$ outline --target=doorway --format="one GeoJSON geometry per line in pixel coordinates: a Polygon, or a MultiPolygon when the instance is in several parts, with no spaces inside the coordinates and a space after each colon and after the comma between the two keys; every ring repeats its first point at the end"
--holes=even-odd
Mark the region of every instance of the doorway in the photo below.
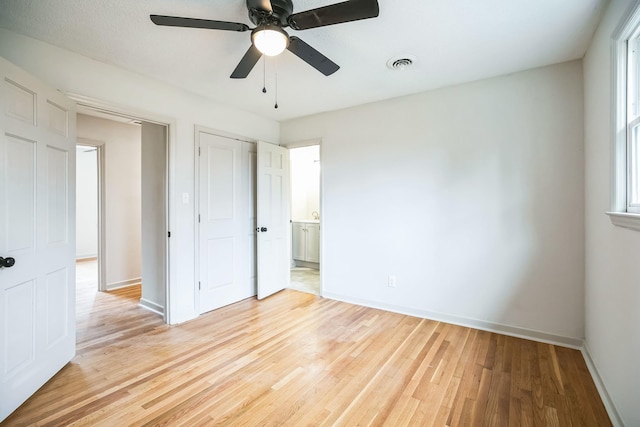
{"type": "Polygon", "coordinates": [[[85,312],[84,307],[91,306],[99,289],[100,284],[98,267],[99,241],[98,225],[100,216],[98,212],[99,206],[100,193],[99,186],[100,180],[99,175],[100,169],[99,164],[100,156],[99,149],[100,143],[96,141],[91,141],[78,137],[76,148],[76,319],[81,319],[85,312]]]}
{"type": "Polygon", "coordinates": [[[319,295],[321,294],[320,279],[320,232],[321,228],[320,205],[320,145],[315,145],[290,149],[291,187],[291,201],[292,235],[290,283],[290,288],[319,295]]]}
{"type": "Polygon", "coordinates": [[[97,260],[98,252],[98,158],[98,147],[84,143],[81,139],[77,141],[76,150],[76,262],[88,262],[97,260]]]}
{"type": "Polygon", "coordinates": [[[79,106],[76,127],[79,144],[84,145],[85,151],[77,150],[77,237],[78,241],[77,268],[78,290],[88,295],[90,289],[84,289],[92,283],[96,285],[94,291],[110,291],[133,286],[140,286],[139,306],[160,315],[165,320],[168,254],[167,241],[167,195],[168,139],[167,125],[147,122],[143,119],[79,106]],[[92,147],[95,155],[92,169],[82,165],[82,158],[90,156],[92,147]],[[97,203],[89,196],[82,189],[85,183],[97,193],[97,203]],[[85,221],[81,216],[87,211],[94,216],[85,221]],[[91,262],[92,254],[96,261],[91,262]]]}
{"type": "Polygon", "coordinates": [[[201,314],[255,295],[260,300],[289,287],[290,233],[290,192],[289,153],[286,148],[262,141],[253,141],[196,125],[197,169],[197,207],[198,240],[196,262],[197,287],[196,309],[201,314]]]}

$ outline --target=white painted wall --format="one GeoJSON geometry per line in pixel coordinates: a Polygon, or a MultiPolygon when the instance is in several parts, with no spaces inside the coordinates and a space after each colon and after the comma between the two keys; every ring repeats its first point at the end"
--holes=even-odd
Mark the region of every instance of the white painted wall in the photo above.
{"type": "Polygon", "coordinates": [[[320,198],[319,194],[320,182],[320,160],[319,145],[297,148],[290,150],[291,179],[292,209],[292,220],[306,220],[313,219],[313,212],[320,213],[320,198]]]}
{"type": "Polygon", "coordinates": [[[506,325],[577,339],[583,338],[584,278],[584,184],[582,65],[576,61],[286,122],[281,127],[282,143],[322,138],[324,293],[328,296],[419,314],[440,313],[460,319],[506,325]],[[387,275],[397,275],[397,288],[387,287],[387,275]]]}
{"type": "Polygon", "coordinates": [[[104,184],[105,216],[104,220],[105,234],[106,287],[110,289],[137,282],[141,277],[141,133],[140,126],[79,114],[77,114],[77,137],[100,141],[104,141],[105,185],[104,184]]]}
{"type": "Polygon", "coordinates": [[[640,382],[640,329],[640,232],[613,226],[605,213],[610,207],[611,147],[610,109],[611,103],[610,46],[612,33],[632,1],[622,0],[611,2],[584,59],[585,124],[586,170],[586,280],[585,291],[586,345],[603,382],[626,426],[640,426],[639,386],[640,382]]]}
{"type": "Polygon", "coordinates": [[[98,207],[97,176],[97,152],[94,147],[80,146],[76,148],[76,259],[96,257],[98,249],[97,211],[98,207]]]}
{"type": "Polygon", "coordinates": [[[172,286],[172,305],[168,314],[171,323],[178,323],[197,316],[195,309],[194,252],[195,245],[194,178],[194,128],[196,124],[262,141],[279,142],[279,123],[248,113],[223,106],[192,93],[188,93],[163,83],[56,47],[0,28],[0,55],[61,90],[71,92],[139,111],[147,112],[164,117],[171,121],[170,136],[175,145],[171,149],[172,174],[170,178],[170,222],[172,229],[172,263],[170,267],[172,286]],[[188,193],[190,202],[182,203],[182,193],[188,193]]]}

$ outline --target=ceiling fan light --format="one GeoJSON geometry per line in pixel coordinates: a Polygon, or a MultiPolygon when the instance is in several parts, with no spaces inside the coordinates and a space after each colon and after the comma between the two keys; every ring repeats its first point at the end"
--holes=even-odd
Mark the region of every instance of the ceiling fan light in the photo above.
{"type": "Polygon", "coordinates": [[[276,56],[282,53],[287,48],[289,40],[287,35],[284,31],[277,27],[271,27],[267,28],[259,29],[253,33],[252,40],[256,48],[263,54],[267,56],[276,56]]]}

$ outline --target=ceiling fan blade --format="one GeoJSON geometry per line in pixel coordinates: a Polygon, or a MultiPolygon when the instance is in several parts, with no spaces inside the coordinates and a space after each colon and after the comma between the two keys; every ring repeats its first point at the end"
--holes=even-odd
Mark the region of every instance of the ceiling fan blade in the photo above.
{"type": "Polygon", "coordinates": [[[328,76],[336,72],[340,67],[322,54],[306,43],[297,37],[291,36],[289,39],[290,41],[287,49],[326,76],[328,76]]]}
{"type": "Polygon", "coordinates": [[[239,23],[192,18],[158,15],[150,15],[150,18],[156,25],[165,26],[210,29],[234,31],[244,32],[250,30],[250,27],[245,24],[239,23]]]}
{"type": "Polygon", "coordinates": [[[269,15],[273,13],[272,5],[270,0],[247,0],[247,8],[250,10],[256,10],[260,11],[265,12],[269,15]]]}
{"type": "Polygon", "coordinates": [[[255,65],[261,57],[262,53],[252,44],[243,57],[233,72],[230,77],[234,79],[239,79],[246,78],[254,67],[255,65]]]}
{"type": "Polygon", "coordinates": [[[379,8],[377,0],[351,0],[290,15],[288,19],[289,26],[296,30],[302,30],[348,22],[377,17],[379,14],[379,8]]]}

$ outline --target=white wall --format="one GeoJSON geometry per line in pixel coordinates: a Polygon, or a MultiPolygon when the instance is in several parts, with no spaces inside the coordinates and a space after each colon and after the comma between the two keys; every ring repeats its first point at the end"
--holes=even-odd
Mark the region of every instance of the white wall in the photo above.
{"type": "Polygon", "coordinates": [[[92,147],[77,147],[76,154],[76,259],[96,257],[98,248],[97,211],[98,206],[97,199],[97,151],[92,147]]]}
{"type": "Polygon", "coordinates": [[[640,296],[640,232],[613,226],[605,213],[610,207],[611,147],[610,109],[611,103],[610,46],[612,33],[632,1],[612,1],[584,58],[586,181],[586,301],[586,345],[603,382],[626,426],[640,426],[639,386],[640,382],[640,296]]]}
{"type": "Polygon", "coordinates": [[[106,287],[111,289],[140,281],[141,275],[141,133],[140,126],[79,114],[77,114],[77,137],[104,142],[105,181],[104,185],[105,215],[104,221],[105,235],[106,287]]]}
{"type": "Polygon", "coordinates": [[[79,94],[110,103],[168,118],[171,122],[170,137],[174,144],[170,149],[172,174],[170,178],[170,222],[172,229],[171,247],[172,259],[170,270],[172,305],[169,309],[169,320],[174,323],[184,321],[197,316],[195,309],[195,264],[194,250],[195,246],[194,177],[194,128],[196,124],[251,138],[272,142],[279,142],[279,126],[277,122],[217,104],[195,94],[188,93],[158,81],[100,62],[67,51],[4,29],[0,29],[0,55],[61,90],[79,94]],[[182,203],[183,192],[189,196],[190,203],[182,203]]]}
{"type": "Polygon", "coordinates": [[[306,220],[313,219],[313,212],[320,213],[319,197],[320,180],[319,145],[313,145],[315,146],[303,147],[290,150],[292,210],[292,220],[306,220]]]}
{"type": "Polygon", "coordinates": [[[283,143],[322,138],[323,210],[323,292],[328,296],[429,316],[438,313],[474,324],[478,321],[529,329],[568,338],[583,338],[584,225],[582,65],[576,61],[286,122],[280,128],[283,143]],[[387,287],[387,275],[397,275],[397,288],[387,287]]]}

